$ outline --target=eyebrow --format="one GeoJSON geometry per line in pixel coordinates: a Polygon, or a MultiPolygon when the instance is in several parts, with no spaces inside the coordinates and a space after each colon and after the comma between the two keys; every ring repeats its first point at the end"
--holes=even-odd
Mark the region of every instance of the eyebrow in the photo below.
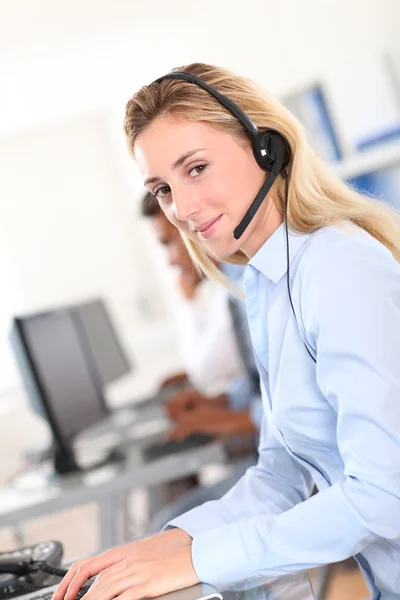
{"type": "MultiPolygon", "coordinates": [[[[200,148],[187,152],[180,157],[171,165],[171,170],[175,170],[181,166],[186,160],[196,153],[200,151],[207,150],[204,148],[200,148]]],[[[149,184],[154,183],[161,180],[161,178],[156,176],[154,177],[147,178],[144,182],[145,187],[149,184]]]]}

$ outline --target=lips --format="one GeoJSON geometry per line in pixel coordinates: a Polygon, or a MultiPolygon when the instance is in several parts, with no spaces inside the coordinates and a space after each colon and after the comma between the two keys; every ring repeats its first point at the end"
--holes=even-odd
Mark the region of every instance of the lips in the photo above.
{"type": "Polygon", "coordinates": [[[209,229],[220,217],[222,215],[219,215],[219,216],[213,219],[203,223],[196,227],[195,232],[202,233],[203,233],[209,229]]]}

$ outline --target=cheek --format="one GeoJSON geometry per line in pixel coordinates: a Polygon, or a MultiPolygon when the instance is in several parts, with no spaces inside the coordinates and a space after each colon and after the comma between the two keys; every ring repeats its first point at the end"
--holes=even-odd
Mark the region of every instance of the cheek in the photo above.
{"type": "Polygon", "coordinates": [[[176,218],[175,214],[172,208],[171,207],[160,202],[160,207],[165,216],[168,220],[171,223],[176,227],[178,226],[178,222],[176,218]]]}
{"type": "Polygon", "coordinates": [[[187,224],[183,221],[177,219],[173,211],[174,210],[169,210],[162,207],[161,207],[165,215],[171,224],[175,226],[178,230],[188,235],[191,239],[195,239],[194,234],[189,235],[191,233],[189,229],[187,224]]]}

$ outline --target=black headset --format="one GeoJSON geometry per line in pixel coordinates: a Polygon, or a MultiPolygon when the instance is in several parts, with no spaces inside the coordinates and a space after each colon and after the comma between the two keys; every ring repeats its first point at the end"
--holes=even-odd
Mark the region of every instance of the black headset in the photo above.
{"type": "MultiPolygon", "coordinates": [[[[290,147],[286,139],[277,131],[269,128],[261,131],[236,103],[216,90],[198,77],[188,72],[176,71],[167,74],[159,78],[154,82],[159,83],[166,79],[172,79],[183,80],[196,85],[208,92],[240,122],[250,137],[254,156],[260,168],[268,172],[268,176],[239,224],[234,230],[233,234],[236,240],[240,238],[257,212],[280,172],[286,181],[285,220],[287,265],[286,278],[289,301],[297,323],[297,318],[291,296],[289,271],[290,265],[289,241],[287,211],[288,205],[288,177],[286,169],[290,161],[291,155],[290,147]]],[[[303,339],[304,347],[315,364],[315,359],[305,340],[303,339]]]]}
{"type": "Polygon", "coordinates": [[[159,83],[166,79],[179,79],[195,84],[206,91],[211,95],[232,114],[233,114],[242,125],[251,139],[254,156],[260,168],[269,173],[261,188],[240,223],[234,230],[233,234],[236,240],[240,238],[255,215],[280,172],[286,176],[286,168],[290,162],[291,152],[288,143],[280,133],[272,129],[261,131],[236,103],[213,88],[198,77],[187,72],[177,71],[163,76],[155,81],[159,83]]]}

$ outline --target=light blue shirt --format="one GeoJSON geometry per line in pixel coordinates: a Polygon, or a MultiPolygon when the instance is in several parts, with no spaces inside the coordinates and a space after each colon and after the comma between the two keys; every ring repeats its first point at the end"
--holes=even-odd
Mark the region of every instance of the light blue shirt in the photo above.
{"type": "MultiPolygon", "coordinates": [[[[245,367],[246,374],[231,380],[227,394],[230,408],[234,411],[242,411],[249,410],[250,417],[255,427],[260,430],[263,415],[262,402],[256,364],[251,342],[244,302],[238,297],[233,297],[233,293],[230,302],[230,308],[235,334],[238,339],[238,348],[245,367]],[[236,317],[231,313],[234,309],[236,317]]],[[[242,265],[235,265],[227,263],[222,263],[220,267],[226,277],[233,281],[238,287],[243,289],[243,278],[246,268],[242,265]]]]}
{"type": "Polygon", "coordinates": [[[385,247],[363,231],[350,225],[323,228],[310,235],[290,235],[290,273],[292,296],[297,322],[289,304],[286,279],[286,243],[283,225],[272,235],[251,260],[245,275],[246,302],[253,345],[260,374],[265,417],[262,425],[259,462],[220,500],[207,503],[175,519],[169,525],[182,528],[192,536],[192,560],[199,579],[211,583],[225,583],[253,576],[273,576],[343,560],[355,554],[375,598],[390,600],[400,596],[400,266],[385,247]],[[316,359],[316,365],[307,353],[303,339],[316,359]],[[314,481],[320,493],[309,497],[314,481]]]}
{"type": "Polygon", "coordinates": [[[263,417],[263,412],[262,401],[260,393],[255,393],[253,384],[246,375],[231,380],[227,394],[229,406],[233,411],[243,411],[248,410],[252,422],[256,429],[260,430],[263,417]]]}

